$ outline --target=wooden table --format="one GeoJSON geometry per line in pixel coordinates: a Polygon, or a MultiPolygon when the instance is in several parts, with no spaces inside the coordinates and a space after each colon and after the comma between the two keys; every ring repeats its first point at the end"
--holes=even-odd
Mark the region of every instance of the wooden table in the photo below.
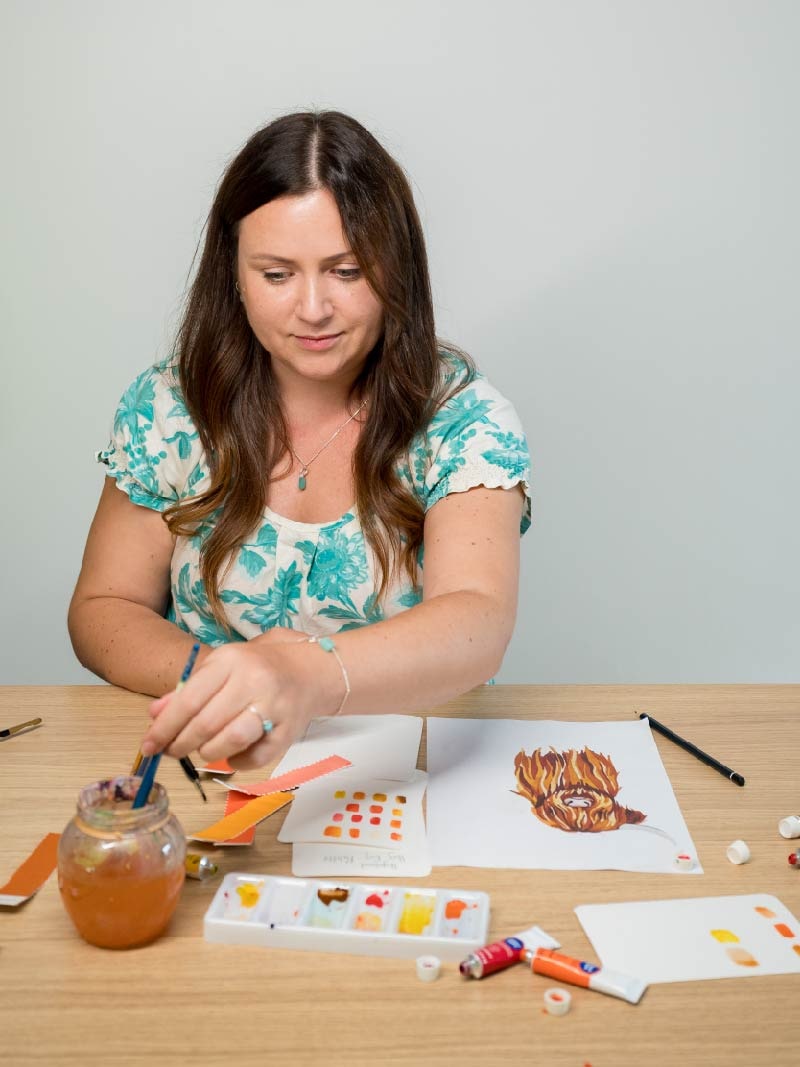
{"type": "MultiPolygon", "coordinates": [[[[428,985],[417,980],[413,961],[211,945],[202,938],[202,918],[219,882],[188,882],[168,934],[144,949],[110,953],[82,942],[62,907],[55,874],[34,898],[17,910],[0,909],[0,1061],[9,1067],[81,1065],[260,1065],[348,1067],[526,1064],[569,1067],[788,1065],[800,1064],[800,975],[651,986],[639,1006],[575,988],[571,1013],[559,1019],[542,1013],[542,992],[552,981],[515,968],[482,981],[463,981],[454,964],[445,964],[440,979],[428,985]]],[[[572,910],[581,903],[761,892],[772,892],[800,917],[800,873],[786,864],[791,845],[776,833],[779,817],[800,813],[800,775],[797,768],[800,686],[497,687],[476,690],[434,713],[444,715],[627,721],[644,709],[745,775],[747,787],[738,788],[660,736],[657,742],[706,873],[695,878],[613,872],[516,871],[467,868],[438,869],[417,884],[482,889],[491,894],[493,939],[537,922],[560,940],[566,953],[592,959],[592,950],[572,910]],[[725,846],[738,837],[750,843],[753,859],[745,866],[730,865],[725,846]]],[[[144,728],[147,699],[109,687],[0,688],[0,728],[41,714],[43,727],[0,744],[0,805],[5,829],[0,845],[0,883],[4,882],[46,832],[61,831],[73,813],[79,787],[128,768],[144,728]]],[[[290,875],[291,847],[276,841],[282,813],[260,825],[254,846],[224,853],[221,869],[290,875]]],[[[207,806],[171,760],[158,774],[185,829],[199,829],[223,812],[223,790],[212,783],[207,806]]]]}

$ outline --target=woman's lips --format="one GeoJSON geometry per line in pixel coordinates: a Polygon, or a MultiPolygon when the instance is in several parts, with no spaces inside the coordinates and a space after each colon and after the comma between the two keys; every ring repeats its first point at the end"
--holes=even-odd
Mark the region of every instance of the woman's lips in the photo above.
{"type": "Polygon", "coordinates": [[[295,339],[300,346],[308,350],[317,351],[330,349],[337,341],[342,334],[332,334],[315,337],[295,335],[295,339]]]}

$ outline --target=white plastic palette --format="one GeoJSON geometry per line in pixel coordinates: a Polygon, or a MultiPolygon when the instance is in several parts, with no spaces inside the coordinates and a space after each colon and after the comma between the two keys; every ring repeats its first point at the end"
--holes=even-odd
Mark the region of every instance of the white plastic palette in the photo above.
{"type": "Polygon", "coordinates": [[[430,952],[445,960],[458,961],[471,951],[486,944],[489,921],[489,897],[485,892],[430,888],[355,884],[332,880],[313,880],[232,872],[225,876],[204,918],[204,934],[206,941],[351,954],[411,958],[430,952]]]}

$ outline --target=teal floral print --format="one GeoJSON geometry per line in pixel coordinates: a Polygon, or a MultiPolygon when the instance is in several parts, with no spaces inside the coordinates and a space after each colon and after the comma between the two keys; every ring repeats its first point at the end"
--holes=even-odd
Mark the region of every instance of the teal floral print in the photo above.
{"type": "MultiPolygon", "coordinates": [[[[424,553],[420,550],[418,583],[414,586],[405,575],[397,577],[382,600],[378,603],[375,561],[354,508],[333,522],[314,524],[296,522],[265,508],[259,525],[233,555],[219,590],[230,630],[219,625],[212,615],[200,570],[200,552],[213,524],[213,517],[190,537],[177,537],[171,564],[171,600],[166,617],[207,645],[249,639],[277,625],[319,636],[381,622],[421,602],[424,553]]],[[[513,406],[479,373],[440,408],[425,431],[412,440],[407,457],[398,463],[398,477],[416,494],[426,511],[445,496],[481,485],[491,488],[522,486],[527,500],[520,527],[521,534],[530,526],[529,457],[525,436],[513,406]]],[[[111,441],[96,457],[135,504],[160,511],[205,491],[209,483],[208,465],[197,430],[187,410],[174,366],[168,361],[145,370],[124,393],[113,419],[111,441]]],[[[447,378],[463,380],[466,370],[458,358],[447,355],[444,370],[447,378]]]]}

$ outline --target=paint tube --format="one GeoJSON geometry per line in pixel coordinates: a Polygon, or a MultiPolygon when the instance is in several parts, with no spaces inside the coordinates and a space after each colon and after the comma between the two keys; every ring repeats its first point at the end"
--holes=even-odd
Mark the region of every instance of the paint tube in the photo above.
{"type": "Polygon", "coordinates": [[[643,980],[616,972],[609,971],[597,965],[563,955],[552,950],[540,948],[523,952],[523,960],[529,963],[532,971],[564,982],[583,987],[622,999],[634,1004],[638,1003],[647,987],[647,983],[643,980]]]}
{"type": "Polygon", "coordinates": [[[464,977],[481,978],[512,965],[520,960],[524,947],[523,941],[516,937],[510,937],[483,947],[468,955],[459,965],[460,972],[464,977]]]}
{"type": "Polygon", "coordinates": [[[218,872],[218,866],[208,856],[191,853],[187,853],[185,861],[185,870],[188,877],[198,880],[205,880],[218,872]]]}

